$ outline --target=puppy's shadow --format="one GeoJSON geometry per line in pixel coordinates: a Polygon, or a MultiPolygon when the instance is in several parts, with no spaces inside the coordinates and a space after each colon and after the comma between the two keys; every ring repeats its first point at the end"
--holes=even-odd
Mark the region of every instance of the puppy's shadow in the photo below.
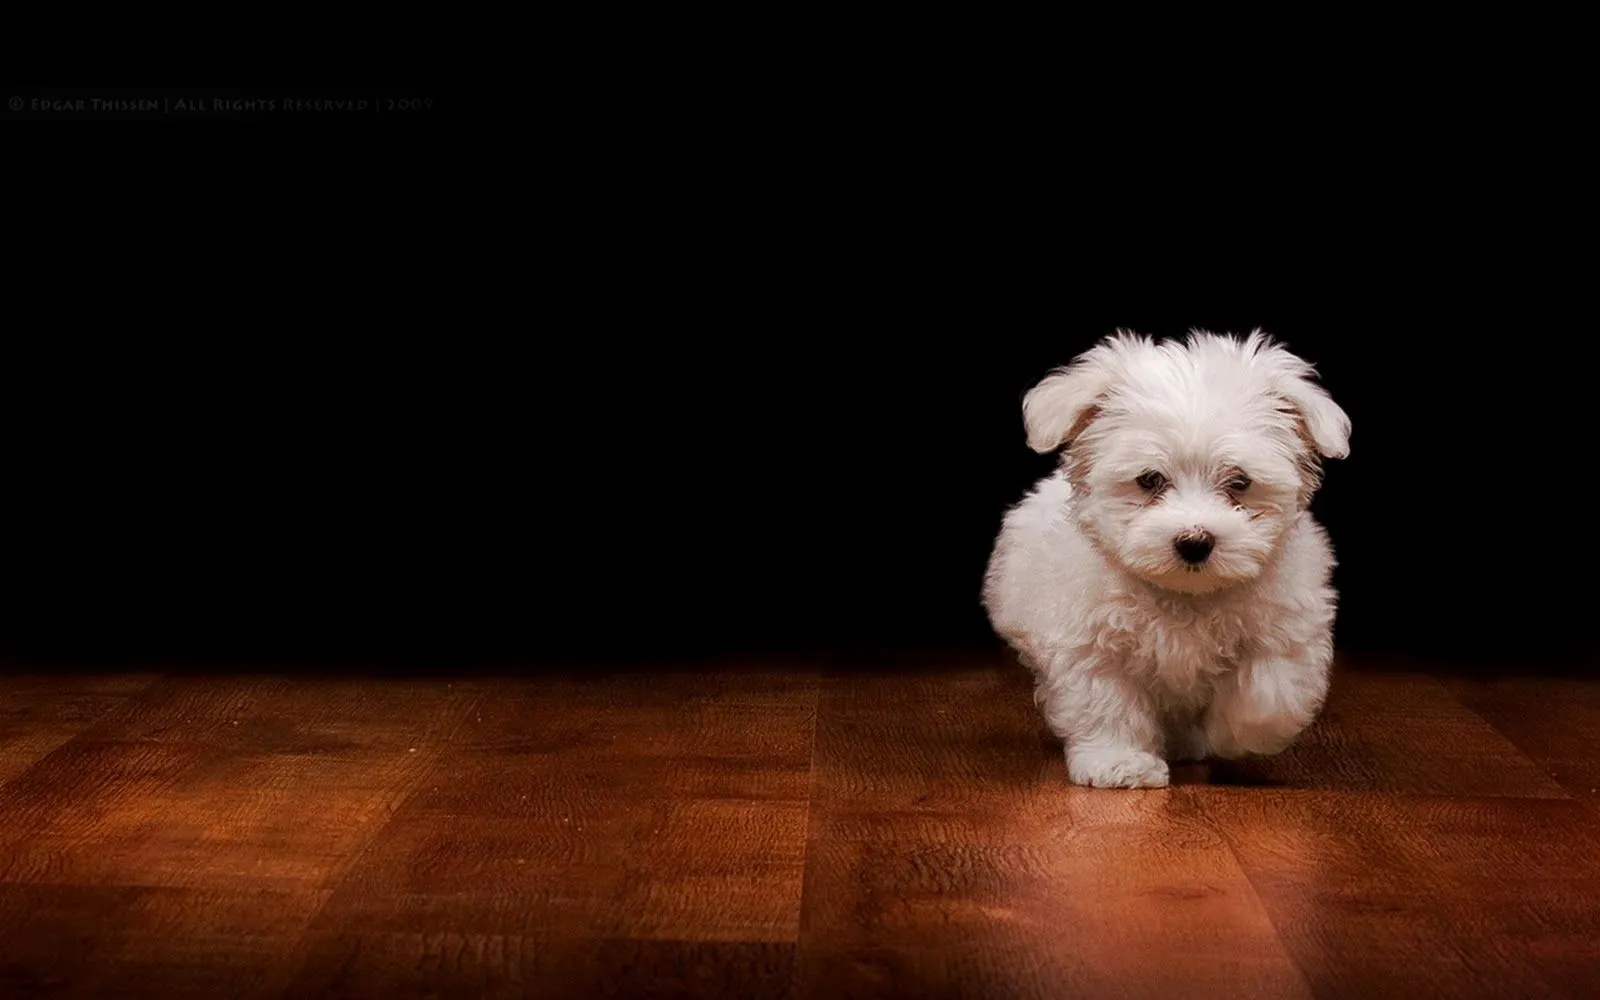
{"type": "Polygon", "coordinates": [[[1173,786],[1205,786],[1259,788],[1291,788],[1292,783],[1268,771],[1259,764],[1249,761],[1219,761],[1174,763],[1170,767],[1170,781],[1173,786]]]}

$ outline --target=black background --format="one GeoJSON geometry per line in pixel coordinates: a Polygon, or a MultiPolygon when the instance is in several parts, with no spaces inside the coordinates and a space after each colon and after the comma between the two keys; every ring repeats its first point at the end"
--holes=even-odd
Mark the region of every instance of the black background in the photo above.
{"type": "MultiPolygon", "coordinates": [[[[576,344],[562,360],[514,343],[233,344],[204,356],[140,345],[100,359],[8,359],[7,639],[37,653],[312,654],[525,658],[734,650],[805,651],[874,643],[924,647],[987,641],[976,592],[998,516],[1050,463],[1024,448],[1017,400],[1040,373],[1114,324],[1175,335],[1185,324],[1128,307],[1124,316],[1063,316],[1059,335],[953,332],[949,342],[888,346],[823,335],[762,350],[718,350],[687,334],[626,350],[576,344]]],[[[1528,653],[1588,645],[1582,427],[1589,407],[1581,352],[1567,352],[1562,370],[1514,357],[1453,366],[1444,335],[1398,332],[1383,342],[1313,318],[1202,313],[1194,319],[1220,329],[1266,325],[1315,360],[1354,420],[1352,457],[1331,467],[1316,507],[1339,549],[1342,646],[1423,654],[1528,653]]]]}
{"type": "Polygon", "coordinates": [[[1037,378],[1119,326],[1162,335],[1265,328],[1315,363],[1353,420],[1352,458],[1332,465],[1315,507],[1338,549],[1344,649],[1502,663],[1590,663],[1595,354],[1585,276],[1550,234],[1586,235],[1551,178],[1460,154],[1531,129],[1436,105],[1419,129],[1403,116],[1366,119],[1355,140],[1315,128],[1291,135],[1272,114],[1237,123],[1182,108],[1097,131],[1095,108],[994,82],[984,88],[898,75],[840,82],[824,73],[751,88],[687,74],[662,78],[569,77],[535,112],[511,122],[504,101],[392,129],[245,123],[187,174],[164,174],[168,197],[114,205],[137,223],[107,223],[74,253],[44,257],[54,279],[24,286],[42,316],[4,341],[4,647],[15,661],[79,664],[126,658],[207,663],[419,662],[460,666],[969,647],[993,643],[977,602],[982,569],[1003,509],[1052,464],[1024,448],[1019,399],[1037,378]],[[179,246],[156,250],[148,226],[179,228],[179,246]]]}

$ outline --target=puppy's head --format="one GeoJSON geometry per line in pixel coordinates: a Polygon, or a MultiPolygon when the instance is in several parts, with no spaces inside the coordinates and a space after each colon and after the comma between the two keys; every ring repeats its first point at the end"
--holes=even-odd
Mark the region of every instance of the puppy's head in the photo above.
{"type": "Polygon", "coordinates": [[[1157,342],[1125,332],[1115,335],[1041,381],[1024,398],[1024,416],[1029,445],[1041,454],[1064,449],[1064,464],[1075,493],[1073,512],[1080,526],[1112,560],[1148,582],[1173,591],[1203,594],[1254,578],[1271,562],[1285,533],[1309,502],[1320,482],[1321,460],[1347,455],[1350,419],[1317,383],[1313,367],[1258,331],[1243,340],[1196,331],[1183,341],[1157,342]]]}

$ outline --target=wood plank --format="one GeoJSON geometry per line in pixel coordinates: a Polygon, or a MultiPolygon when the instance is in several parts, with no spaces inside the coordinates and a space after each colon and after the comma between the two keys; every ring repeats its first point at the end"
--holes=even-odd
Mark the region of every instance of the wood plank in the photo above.
{"type": "Polygon", "coordinates": [[[1447,685],[1455,696],[1489,722],[1576,799],[1600,811],[1600,683],[1559,677],[1452,678],[1447,685]]]}
{"type": "Polygon", "coordinates": [[[584,947],[552,948],[541,939],[440,932],[407,934],[352,933],[321,938],[316,943],[305,975],[282,995],[288,1000],[316,1000],[328,996],[432,1000],[443,996],[479,999],[538,997],[542,1000],[589,1000],[600,997],[658,997],[676,1000],[782,1000],[792,995],[794,945],[788,943],[652,941],[601,938],[584,947]]]}
{"type": "Polygon", "coordinates": [[[1572,801],[1324,794],[1258,789],[1184,789],[1227,837],[1283,939],[1319,997],[1592,997],[1600,976],[1600,845],[1591,813],[1572,801]]]}
{"type": "Polygon", "coordinates": [[[798,971],[800,996],[886,996],[1305,996],[1306,988],[1226,842],[1175,790],[1108,793],[1068,786],[1062,753],[1038,719],[1025,674],[1001,666],[952,674],[840,678],[824,689],[817,740],[816,781],[798,971]]]}
{"type": "Polygon", "coordinates": [[[256,890],[201,890],[127,886],[0,885],[0,995],[11,997],[276,997],[285,981],[285,956],[294,956],[313,899],[306,894],[256,890]]]}
{"type": "Polygon", "coordinates": [[[1184,768],[1177,780],[1328,791],[1356,791],[1404,794],[1565,798],[1567,793],[1483,718],[1453,697],[1438,678],[1413,672],[1367,672],[1341,669],[1336,675],[1323,714],[1292,748],[1278,756],[1184,768]]]}
{"type": "Polygon", "coordinates": [[[165,678],[0,788],[0,887],[30,905],[60,893],[69,914],[104,901],[112,910],[69,931],[70,918],[40,927],[11,917],[0,921],[13,936],[6,955],[6,974],[28,981],[64,974],[53,936],[65,933],[82,947],[68,978],[119,995],[134,995],[147,986],[154,995],[270,996],[282,990],[299,966],[305,929],[327,898],[334,878],[348,867],[430,768],[434,756],[478,696],[443,683],[294,681],[274,677],[165,678]],[[33,932],[16,935],[18,922],[33,932]]]}
{"type": "Polygon", "coordinates": [[[798,929],[817,683],[813,676],[677,676],[650,678],[600,677],[584,682],[550,680],[500,686],[445,755],[434,777],[403,807],[338,887],[316,920],[309,959],[292,987],[300,995],[348,992],[401,996],[416,990],[511,990],[535,977],[581,995],[670,969],[703,987],[763,983],[775,976],[786,986],[798,929]]]}
{"type": "Polygon", "coordinates": [[[468,713],[476,694],[437,683],[296,682],[271,676],[164,680],[42,760],[0,790],[0,812],[9,818],[0,835],[0,881],[192,887],[315,888],[349,864],[431,767],[442,743],[468,713]]]}
{"type": "Polygon", "coordinates": [[[93,674],[71,673],[55,675],[39,674],[0,674],[0,786],[99,721],[107,712],[147,689],[159,676],[146,673],[122,674],[93,674]]]}

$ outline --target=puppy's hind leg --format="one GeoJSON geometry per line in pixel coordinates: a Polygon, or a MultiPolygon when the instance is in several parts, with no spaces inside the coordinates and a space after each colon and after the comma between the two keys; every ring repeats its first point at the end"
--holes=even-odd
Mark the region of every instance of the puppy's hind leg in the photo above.
{"type": "Polygon", "coordinates": [[[1040,677],[1034,697],[1052,730],[1063,741],[1069,777],[1074,784],[1108,788],[1150,788],[1167,786],[1169,779],[1168,765],[1162,757],[1165,739],[1162,727],[1148,695],[1113,666],[1090,660],[1071,663],[1053,662],[1049,674],[1040,677]]]}

